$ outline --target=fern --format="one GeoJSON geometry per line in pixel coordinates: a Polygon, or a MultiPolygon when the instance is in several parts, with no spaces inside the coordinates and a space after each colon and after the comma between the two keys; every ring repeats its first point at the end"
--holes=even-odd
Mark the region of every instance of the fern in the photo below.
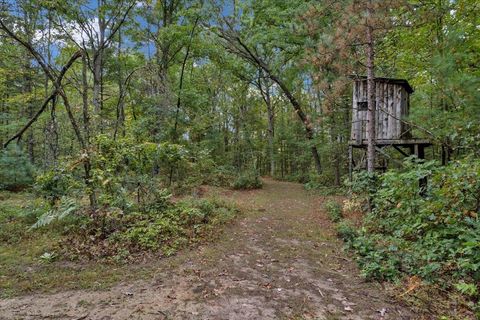
{"type": "Polygon", "coordinates": [[[57,206],[43,214],[38,218],[37,222],[30,227],[30,229],[34,229],[43,227],[48,225],[55,221],[61,220],[75,213],[79,207],[75,200],[75,199],[67,197],[62,197],[60,202],[57,206]]]}

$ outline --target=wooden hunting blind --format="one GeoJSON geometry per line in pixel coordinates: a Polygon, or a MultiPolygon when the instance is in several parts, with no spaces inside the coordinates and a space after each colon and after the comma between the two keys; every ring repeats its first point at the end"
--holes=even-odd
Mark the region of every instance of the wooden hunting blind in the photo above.
{"type": "MultiPolygon", "coordinates": [[[[413,89],[406,80],[399,79],[379,78],[375,78],[375,85],[376,117],[375,121],[376,142],[381,144],[383,140],[391,141],[411,138],[410,126],[402,120],[409,114],[410,94],[413,93],[413,89]]],[[[365,77],[355,78],[353,90],[352,121],[351,139],[352,143],[359,145],[366,144],[367,137],[366,133],[368,108],[367,99],[367,81],[365,77]]]]}
{"type": "MultiPolygon", "coordinates": [[[[392,146],[405,156],[409,155],[399,147],[405,147],[409,149],[411,154],[415,154],[420,158],[424,158],[424,147],[431,145],[429,140],[415,138],[412,136],[411,127],[404,119],[409,116],[410,106],[410,96],[414,91],[407,80],[402,79],[384,78],[375,78],[375,143],[377,151],[383,153],[381,149],[388,146],[392,146]]],[[[367,94],[367,78],[363,76],[352,76],[354,82],[353,87],[352,112],[351,135],[349,144],[350,162],[350,169],[354,165],[352,154],[352,148],[367,148],[367,115],[368,111],[367,94]]]]}

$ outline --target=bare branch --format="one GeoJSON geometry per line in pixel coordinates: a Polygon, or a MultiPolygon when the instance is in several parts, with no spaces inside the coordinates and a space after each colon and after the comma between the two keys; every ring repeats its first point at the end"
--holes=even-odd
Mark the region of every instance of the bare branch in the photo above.
{"type": "Polygon", "coordinates": [[[50,101],[54,100],[59,92],[57,90],[53,90],[53,91],[49,96],[43,103],[41,107],[33,117],[14,135],[10,138],[3,144],[3,148],[7,148],[7,147],[10,143],[16,139],[20,140],[22,136],[25,132],[38,118],[45,110],[47,107],[50,101]]]}
{"type": "Polygon", "coordinates": [[[69,60],[64,66],[60,72],[57,79],[54,82],[55,88],[49,96],[43,103],[41,107],[37,112],[26,124],[22,129],[4,143],[3,148],[7,147],[9,143],[16,139],[20,139],[24,133],[38,118],[45,110],[49,102],[55,99],[58,94],[61,94],[60,90],[63,92],[61,83],[66,73],[73,64],[78,58],[82,56],[82,51],[77,51],[69,60]]]}

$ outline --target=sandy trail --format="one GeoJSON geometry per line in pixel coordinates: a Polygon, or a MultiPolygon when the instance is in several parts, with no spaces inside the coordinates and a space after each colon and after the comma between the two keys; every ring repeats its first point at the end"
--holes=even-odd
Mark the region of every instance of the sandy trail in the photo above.
{"type": "Polygon", "coordinates": [[[180,254],[175,259],[175,264],[167,258],[151,279],[119,284],[105,291],[76,290],[49,294],[37,294],[9,299],[0,300],[0,319],[216,319],[416,319],[409,310],[390,298],[378,284],[367,283],[361,278],[352,258],[342,251],[342,243],[336,239],[321,207],[322,198],[308,195],[299,184],[265,180],[264,189],[256,191],[223,193],[219,196],[231,199],[247,210],[236,222],[226,228],[224,235],[217,241],[180,254]]]}

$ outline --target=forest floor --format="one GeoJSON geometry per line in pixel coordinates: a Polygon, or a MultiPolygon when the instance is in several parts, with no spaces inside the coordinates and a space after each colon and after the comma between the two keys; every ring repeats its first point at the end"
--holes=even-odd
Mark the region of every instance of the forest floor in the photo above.
{"type": "Polygon", "coordinates": [[[410,310],[394,299],[380,284],[364,282],[351,256],[342,250],[343,243],[336,238],[333,228],[322,208],[322,203],[325,198],[307,193],[299,184],[264,179],[264,189],[251,191],[228,191],[211,187],[208,192],[219,197],[235,201],[244,213],[228,226],[218,240],[181,253],[144,267],[150,270],[147,276],[135,279],[132,275],[143,265],[133,266],[121,269],[125,274],[124,280],[101,290],[86,289],[72,290],[61,290],[54,293],[37,293],[0,300],[0,319],[220,319],[417,319],[410,310]]]}

